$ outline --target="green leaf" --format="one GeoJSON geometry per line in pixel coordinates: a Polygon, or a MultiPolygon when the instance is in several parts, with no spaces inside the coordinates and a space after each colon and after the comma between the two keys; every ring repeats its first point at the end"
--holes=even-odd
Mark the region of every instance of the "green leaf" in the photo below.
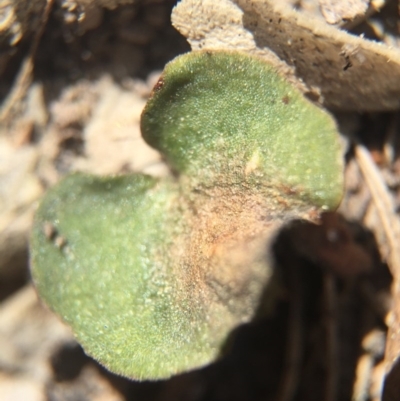
{"type": "Polygon", "coordinates": [[[197,363],[204,363],[203,349],[197,346],[196,332],[187,333],[187,322],[179,315],[185,307],[174,300],[176,284],[166,256],[172,244],[172,239],[181,232],[179,216],[169,212],[176,199],[176,194],[170,194],[169,183],[161,184],[149,177],[138,175],[122,177],[100,178],[82,175],[72,175],[50,191],[43,201],[36,216],[32,240],[32,258],[35,283],[43,299],[72,326],[84,348],[115,372],[132,374],[137,378],[165,376],[177,369],[175,362],[182,352],[191,354],[197,363]]]}
{"type": "Polygon", "coordinates": [[[283,197],[288,190],[310,202],[329,209],[337,205],[342,195],[342,155],[335,124],[331,116],[304,98],[302,94],[275,71],[273,67],[258,58],[239,53],[219,51],[188,52],[167,65],[142,115],[141,127],[144,138],[149,144],[162,152],[173,167],[179,172],[192,177],[199,188],[217,185],[241,185],[249,183],[262,187],[269,192],[279,191],[283,197]]]}
{"type": "Polygon", "coordinates": [[[163,378],[207,364],[217,358],[230,330],[242,322],[250,321],[263,306],[259,303],[271,274],[268,245],[284,220],[311,215],[319,208],[329,209],[337,206],[342,192],[342,155],[334,122],[328,114],[303,98],[301,94],[260,59],[238,53],[218,52],[193,52],[179,57],[167,66],[142,115],[142,132],[147,141],[162,152],[177,174],[177,178],[156,179],[137,174],[106,178],[77,174],[67,177],[45,196],[36,215],[31,244],[33,278],[41,296],[71,327],[87,352],[115,372],[138,379],[163,378]]]}

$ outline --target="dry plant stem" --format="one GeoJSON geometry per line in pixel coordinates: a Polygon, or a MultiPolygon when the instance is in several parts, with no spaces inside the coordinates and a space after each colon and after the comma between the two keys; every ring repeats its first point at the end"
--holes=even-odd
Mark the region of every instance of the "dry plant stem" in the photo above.
{"type": "Polygon", "coordinates": [[[302,357],[303,329],[303,296],[301,288],[300,278],[298,272],[298,266],[294,263],[290,271],[294,274],[292,281],[294,284],[292,290],[292,297],[290,301],[289,322],[288,322],[285,361],[283,376],[278,391],[276,401],[289,401],[293,400],[298,386],[298,381],[300,376],[302,357]]]}
{"type": "Polygon", "coordinates": [[[400,279],[400,252],[398,246],[400,235],[400,223],[398,217],[395,212],[392,199],[389,193],[380,173],[376,165],[372,159],[367,149],[361,145],[356,145],[355,150],[356,159],[364,178],[371,193],[372,199],[376,207],[389,243],[390,249],[390,254],[388,262],[392,274],[396,279],[400,279]]]}
{"type": "Polygon", "coordinates": [[[385,358],[386,371],[389,371],[392,365],[400,355],[400,256],[399,244],[400,234],[400,225],[398,217],[395,213],[392,200],[390,195],[379,171],[366,148],[361,145],[356,145],[355,150],[356,158],[372,196],[372,199],[376,207],[384,229],[390,248],[390,253],[388,263],[391,272],[394,278],[392,292],[394,300],[388,331],[385,358]]]}
{"type": "Polygon", "coordinates": [[[338,375],[337,368],[337,353],[338,349],[337,338],[337,331],[336,312],[335,279],[332,272],[328,272],[324,274],[323,280],[324,290],[323,292],[325,308],[325,319],[326,341],[326,351],[327,375],[324,401],[335,401],[336,399],[338,375]]]}
{"type": "Polygon", "coordinates": [[[42,22],[33,39],[29,53],[24,60],[11,90],[8,96],[5,100],[0,110],[0,123],[5,124],[10,117],[13,108],[25,95],[31,83],[34,64],[33,60],[49,17],[54,1],[55,0],[47,0],[47,1],[42,18],[42,22]]]}
{"type": "MultiPolygon", "coordinates": [[[[363,351],[358,361],[356,369],[356,377],[353,388],[352,401],[365,401],[371,398],[372,394],[372,389],[371,389],[374,366],[377,360],[382,357],[383,349],[377,345],[383,343],[383,333],[380,331],[375,329],[371,329],[363,336],[362,345],[363,351]]],[[[374,311],[371,309],[366,317],[370,324],[374,321],[374,311]]]]}
{"type": "Polygon", "coordinates": [[[356,380],[354,384],[352,399],[354,401],[367,401],[369,394],[370,378],[372,373],[374,361],[372,356],[368,353],[364,353],[359,359],[357,364],[356,373],[356,380]]]}

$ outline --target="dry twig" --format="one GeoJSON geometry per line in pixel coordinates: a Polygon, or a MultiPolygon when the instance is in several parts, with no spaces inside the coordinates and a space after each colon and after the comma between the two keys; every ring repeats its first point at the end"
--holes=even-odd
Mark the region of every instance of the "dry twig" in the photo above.
{"type": "Polygon", "coordinates": [[[29,53],[24,60],[15,81],[11,90],[0,109],[0,123],[5,124],[9,119],[14,106],[23,99],[31,83],[34,64],[34,58],[43,33],[49,17],[54,1],[55,0],[47,0],[47,1],[42,18],[42,23],[34,36],[29,53]]]}
{"type": "Polygon", "coordinates": [[[394,279],[392,291],[394,302],[390,317],[385,356],[386,371],[389,371],[400,355],[400,250],[399,246],[400,232],[400,224],[399,219],[395,212],[392,199],[379,171],[366,148],[361,145],[357,145],[355,149],[355,153],[357,161],[371,193],[372,199],[376,207],[386,235],[390,249],[388,264],[394,279]]]}
{"type": "Polygon", "coordinates": [[[400,236],[400,224],[399,219],[395,212],[392,198],[387,188],[377,167],[373,161],[367,149],[361,145],[357,145],[355,149],[356,158],[372,196],[373,201],[376,207],[386,235],[390,248],[390,253],[388,262],[392,275],[396,278],[400,278],[400,252],[398,247],[400,236]]]}

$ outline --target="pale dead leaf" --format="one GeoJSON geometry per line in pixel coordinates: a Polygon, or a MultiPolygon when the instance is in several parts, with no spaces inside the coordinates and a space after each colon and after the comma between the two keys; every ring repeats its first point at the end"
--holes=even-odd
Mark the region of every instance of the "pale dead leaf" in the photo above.
{"type": "Polygon", "coordinates": [[[326,21],[330,24],[336,24],[344,20],[352,20],[365,14],[368,8],[369,0],[319,0],[321,11],[326,21]]]}
{"type": "Polygon", "coordinates": [[[315,18],[303,15],[279,2],[260,0],[221,0],[217,2],[210,0],[199,1],[193,0],[184,0],[174,9],[172,17],[173,25],[187,38],[193,49],[206,48],[212,49],[221,48],[239,50],[264,57],[277,66],[279,70],[293,81],[297,79],[299,87],[302,80],[307,86],[307,90],[314,95],[320,95],[319,100],[327,107],[339,110],[375,111],[397,109],[400,105],[400,52],[396,49],[348,34],[315,18]]]}

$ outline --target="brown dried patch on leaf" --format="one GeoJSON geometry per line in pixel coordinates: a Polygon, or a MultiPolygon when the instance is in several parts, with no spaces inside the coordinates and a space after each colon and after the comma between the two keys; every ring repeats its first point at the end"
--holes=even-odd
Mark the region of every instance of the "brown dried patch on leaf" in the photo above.
{"type": "MultiPolygon", "coordinates": [[[[271,282],[271,270],[270,249],[283,222],[289,221],[295,215],[306,219],[312,227],[318,227],[309,221],[318,220],[313,208],[306,208],[299,202],[291,200],[291,206],[295,208],[295,214],[279,201],[275,202],[276,196],[267,197],[264,193],[250,190],[219,187],[215,187],[203,193],[196,193],[196,199],[190,199],[189,206],[183,206],[182,219],[189,221],[188,234],[184,242],[175,240],[173,247],[174,258],[181,261],[177,267],[176,273],[192,295],[191,303],[206,306],[208,319],[214,323],[209,325],[218,333],[222,324],[221,317],[243,322],[251,320],[259,307],[261,295],[265,290],[265,283],[271,282]],[[183,249],[188,250],[183,254],[183,249]]],[[[265,300],[266,310],[275,302],[276,291],[271,291],[265,300]]],[[[348,245],[341,242],[341,250],[348,245]]],[[[321,237],[321,228],[316,235],[321,237]]],[[[284,199],[284,194],[280,197],[284,199]]]]}
{"type": "Polygon", "coordinates": [[[400,53],[394,49],[348,34],[317,19],[303,15],[278,2],[259,0],[221,0],[216,4],[211,0],[202,1],[184,0],[175,8],[172,17],[173,25],[187,38],[193,49],[209,48],[214,49],[237,49],[266,58],[293,81],[303,80],[307,87],[302,90],[321,94],[320,100],[327,107],[339,110],[375,111],[397,109],[400,105],[400,53]]]}
{"type": "MultiPolygon", "coordinates": [[[[257,194],[233,194],[226,191],[213,197],[204,197],[202,201],[193,206],[191,218],[191,232],[186,247],[188,251],[184,258],[187,271],[191,272],[187,285],[194,286],[195,292],[206,304],[215,303],[215,308],[209,308],[210,311],[220,308],[227,308],[232,315],[239,317],[242,321],[250,319],[257,308],[263,286],[259,283],[266,283],[271,273],[267,261],[267,252],[271,241],[281,223],[272,217],[264,198],[257,194]],[[241,302],[233,302],[231,300],[241,298],[241,302]]],[[[214,317],[218,321],[218,312],[214,317]]]]}
{"type": "Polygon", "coordinates": [[[161,76],[153,88],[153,92],[157,92],[163,88],[164,84],[164,78],[161,76]]]}

